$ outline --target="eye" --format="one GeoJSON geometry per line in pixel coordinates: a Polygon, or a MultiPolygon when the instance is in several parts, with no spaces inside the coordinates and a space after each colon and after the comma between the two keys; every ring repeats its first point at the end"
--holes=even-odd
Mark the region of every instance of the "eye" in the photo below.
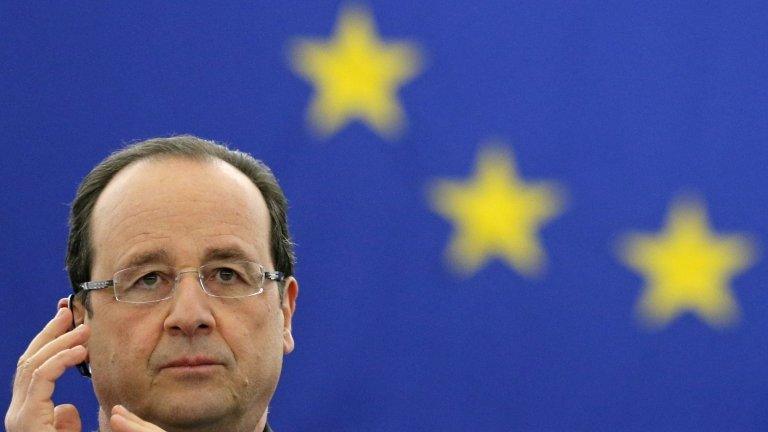
{"type": "Polygon", "coordinates": [[[140,288],[150,289],[155,288],[160,285],[161,281],[161,275],[157,272],[152,272],[144,275],[139,278],[134,285],[140,288]]]}
{"type": "Polygon", "coordinates": [[[213,276],[217,282],[230,283],[234,282],[239,278],[238,273],[234,270],[230,268],[223,267],[221,268],[214,269],[213,276]]]}

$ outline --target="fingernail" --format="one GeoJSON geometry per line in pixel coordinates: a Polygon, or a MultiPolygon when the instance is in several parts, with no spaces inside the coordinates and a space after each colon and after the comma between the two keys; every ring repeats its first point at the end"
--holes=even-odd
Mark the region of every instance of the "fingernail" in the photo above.
{"type": "Polygon", "coordinates": [[[65,309],[63,308],[59,308],[58,311],[57,311],[55,316],[57,317],[61,316],[64,312],[65,309]]]}

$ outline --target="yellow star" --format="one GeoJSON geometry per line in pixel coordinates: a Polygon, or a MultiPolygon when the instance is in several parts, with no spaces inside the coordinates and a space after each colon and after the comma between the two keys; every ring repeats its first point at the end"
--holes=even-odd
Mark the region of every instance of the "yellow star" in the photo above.
{"type": "Polygon", "coordinates": [[[517,176],[512,155],[500,147],[488,147],[479,154],[474,178],[465,183],[446,180],[439,181],[432,190],[431,196],[434,210],[454,223],[454,233],[448,249],[448,257],[460,273],[473,274],[491,257],[506,259],[511,266],[525,276],[535,276],[543,270],[545,256],[537,236],[537,232],[544,223],[559,214],[562,204],[559,194],[554,186],[542,183],[526,184],[517,176]]]}
{"type": "Polygon", "coordinates": [[[386,44],[379,40],[372,17],[366,10],[359,8],[346,8],[341,13],[334,38],[326,43],[305,41],[297,42],[292,51],[292,64],[296,73],[313,82],[316,94],[309,108],[309,121],[322,136],[332,135],[353,119],[360,119],[380,134],[391,138],[398,134],[404,121],[404,115],[396,96],[397,88],[418,73],[419,56],[416,49],[404,43],[386,44]]]}
{"type": "Polygon", "coordinates": [[[638,305],[638,311],[648,324],[658,326],[666,324],[684,311],[696,312],[712,325],[725,325],[734,322],[738,315],[738,307],[728,288],[728,282],[734,275],[750,266],[753,253],[749,241],[739,235],[719,236],[712,233],[708,225],[706,212],[702,204],[693,200],[680,200],[672,205],[664,232],[656,236],[635,234],[627,238],[623,248],[623,257],[626,263],[643,274],[647,285],[638,305]]]}

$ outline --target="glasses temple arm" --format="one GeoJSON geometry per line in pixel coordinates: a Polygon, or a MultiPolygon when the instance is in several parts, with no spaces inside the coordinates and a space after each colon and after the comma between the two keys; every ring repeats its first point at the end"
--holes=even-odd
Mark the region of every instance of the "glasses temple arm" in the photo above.
{"type": "Polygon", "coordinates": [[[81,283],[79,285],[80,288],[86,291],[97,290],[103,289],[114,285],[114,280],[106,280],[104,281],[93,281],[81,283]]]}

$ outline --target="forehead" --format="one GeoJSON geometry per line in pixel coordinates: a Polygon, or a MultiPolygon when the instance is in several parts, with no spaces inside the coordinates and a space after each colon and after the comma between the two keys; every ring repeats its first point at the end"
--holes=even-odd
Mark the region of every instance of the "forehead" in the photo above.
{"type": "Polygon", "coordinates": [[[201,254],[211,248],[239,248],[266,264],[269,257],[269,215],[263,196],[249,178],[232,166],[218,159],[196,160],[179,157],[166,157],[135,162],[122,170],[113,178],[98,198],[92,215],[91,234],[94,256],[94,270],[118,266],[132,255],[162,250],[173,256],[181,255],[183,260],[192,261],[194,253],[201,254]]]}

